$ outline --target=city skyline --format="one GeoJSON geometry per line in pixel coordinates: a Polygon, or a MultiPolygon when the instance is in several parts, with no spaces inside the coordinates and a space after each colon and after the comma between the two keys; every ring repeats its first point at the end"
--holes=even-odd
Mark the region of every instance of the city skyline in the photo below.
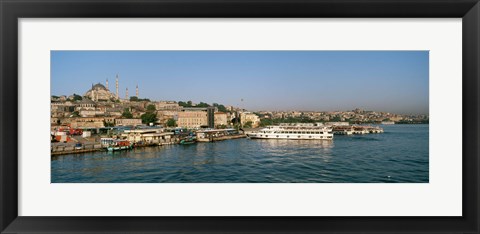
{"type": "Polygon", "coordinates": [[[115,94],[115,76],[119,74],[119,97],[124,98],[126,87],[130,90],[130,96],[135,96],[135,86],[139,86],[139,97],[158,101],[162,100],[203,102],[230,105],[254,111],[292,111],[341,111],[359,108],[369,110],[408,114],[428,114],[428,94],[429,70],[428,51],[51,51],[51,95],[59,95],[84,94],[93,84],[100,83],[104,85],[108,78],[110,91],[115,94]]]}

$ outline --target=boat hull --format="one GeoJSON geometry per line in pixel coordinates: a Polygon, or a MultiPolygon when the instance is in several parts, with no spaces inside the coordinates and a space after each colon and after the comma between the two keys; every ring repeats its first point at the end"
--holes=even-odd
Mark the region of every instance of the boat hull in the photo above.
{"type": "Polygon", "coordinates": [[[125,150],[129,150],[133,147],[129,146],[118,146],[116,147],[107,147],[107,150],[110,151],[116,151],[125,150]]]}
{"type": "Polygon", "coordinates": [[[323,135],[303,134],[288,134],[290,135],[284,134],[266,134],[252,133],[246,135],[251,139],[279,139],[300,140],[333,140],[333,135],[323,135]]]}

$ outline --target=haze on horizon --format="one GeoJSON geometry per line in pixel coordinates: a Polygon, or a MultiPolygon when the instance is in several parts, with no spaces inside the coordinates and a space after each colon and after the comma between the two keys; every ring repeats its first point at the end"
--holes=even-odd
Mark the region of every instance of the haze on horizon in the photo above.
{"type": "Polygon", "coordinates": [[[322,111],[345,111],[357,108],[402,114],[429,114],[429,51],[423,51],[51,51],[51,95],[62,95],[83,94],[90,89],[92,84],[109,82],[109,89],[115,94],[115,74],[119,75],[119,96],[124,99],[127,86],[131,97],[135,94],[135,87],[138,83],[140,98],[148,98],[152,100],[192,101],[230,105],[254,111],[264,110],[273,111],[277,110],[322,111]]]}

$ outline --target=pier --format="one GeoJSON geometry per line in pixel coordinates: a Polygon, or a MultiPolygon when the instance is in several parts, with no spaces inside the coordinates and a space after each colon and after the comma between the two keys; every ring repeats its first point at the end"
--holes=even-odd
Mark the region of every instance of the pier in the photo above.
{"type": "Polygon", "coordinates": [[[206,130],[196,131],[196,141],[199,142],[210,142],[227,140],[232,139],[246,138],[246,134],[240,134],[237,130],[233,129],[210,129],[206,130]]]}
{"type": "Polygon", "coordinates": [[[75,144],[64,144],[60,145],[56,144],[58,145],[52,145],[51,148],[51,156],[55,156],[68,154],[72,154],[83,153],[101,151],[105,150],[106,149],[102,148],[101,144],[87,144],[83,145],[80,147],[76,147],[75,144]]]}
{"type": "Polygon", "coordinates": [[[244,134],[241,134],[237,135],[231,135],[225,136],[213,137],[213,136],[205,138],[201,138],[197,139],[197,142],[211,142],[227,140],[232,139],[237,139],[244,138],[248,137],[244,134]]]}
{"type": "Polygon", "coordinates": [[[332,130],[335,135],[344,135],[363,134],[369,134],[382,133],[384,132],[383,128],[377,127],[379,126],[372,127],[374,126],[346,126],[342,125],[344,126],[333,126],[332,130]]]}

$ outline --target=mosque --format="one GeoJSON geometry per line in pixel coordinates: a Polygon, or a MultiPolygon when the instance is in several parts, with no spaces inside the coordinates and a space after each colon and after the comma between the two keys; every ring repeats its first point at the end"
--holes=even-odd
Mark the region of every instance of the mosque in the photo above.
{"type": "MultiPolygon", "coordinates": [[[[119,94],[119,90],[118,74],[116,77],[116,92],[115,94],[111,92],[110,91],[108,87],[108,80],[107,78],[106,83],[105,87],[102,83],[98,83],[94,85],[92,83],[92,88],[85,93],[84,96],[92,100],[93,101],[111,101],[120,100],[119,94]]],[[[125,100],[129,100],[128,92],[128,88],[126,88],[125,100]]],[[[136,95],[138,98],[138,84],[136,87],[136,95]]]]}

